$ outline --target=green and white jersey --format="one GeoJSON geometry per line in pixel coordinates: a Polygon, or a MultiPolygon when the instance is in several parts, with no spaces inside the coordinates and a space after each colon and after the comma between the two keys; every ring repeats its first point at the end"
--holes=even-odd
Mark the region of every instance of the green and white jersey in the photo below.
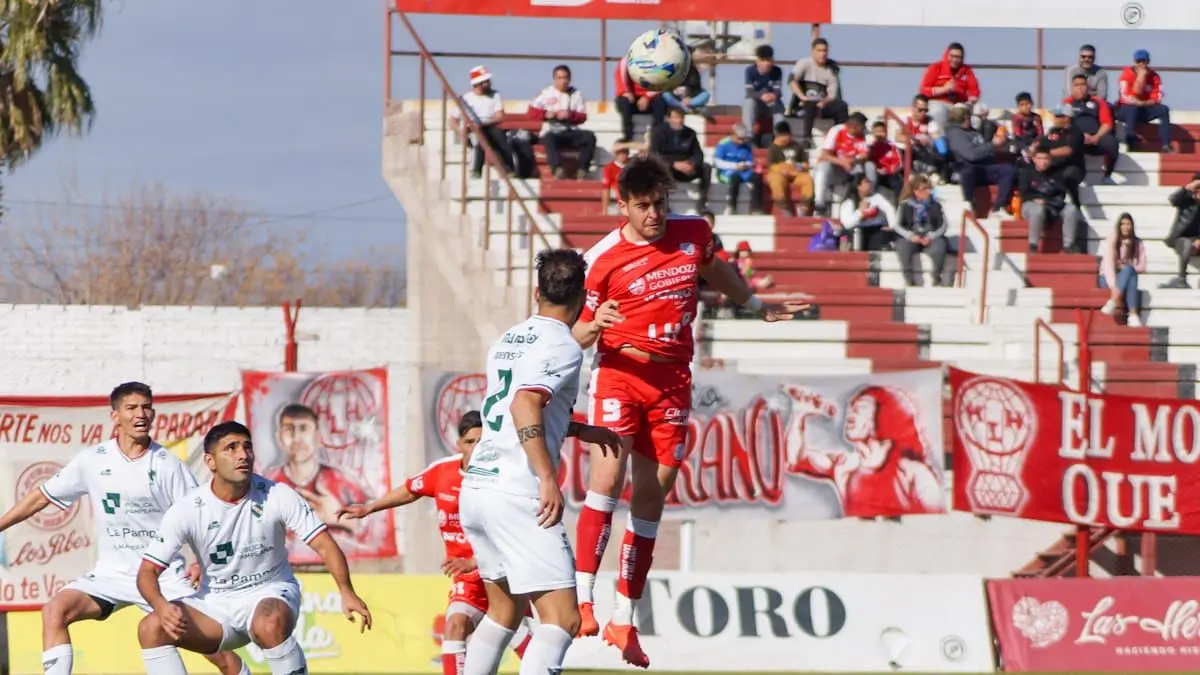
{"type": "Polygon", "coordinates": [[[546,443],[556,468],[560,460],[559,453],[569,426],[578,391],[583,352],[568,326],[555,319],[536,315],[508,330],[488,351],[486,370],[488,386],[482,412],[484,427],[481,439],[473,453],[463,482],[464,486],[498,490],[524,496],[538,496],[539,482],[529,464],[509,411],[516,392],[531,389],[542,394],[545,400],[543,419],[546,443]]]}
{"type": "MultiPolygon", "coordinates": [[[[121,450],[114,439],[82,451],[39,488],[55,507],[66,509],[83,496],[90,496],[98,554],[95,571],[112,573],[117,576],[136,576],[144,550],[154,541],[166,512],[171,506],[197,487],[197,482],[185,465],[168,450],[154,442],[140,458],[131,461],[121,450]]],[[[163,566],[182,569],[183,559],[172,555],[164,558],[163,566]]]]}
{"type": "Polygon", "coordinates": [[[274,581],[295,581],[286,546],[287,531],[291,532],[308,544],[326,528],[306,502],[289,486],[274,482],[255,474],[249,493],[235,504],[225,501],[213,494],[210,483],[191,492],[168,510],[159,532],[159,538],[146,550],[143,559],[162,567],[187,544],[192,547],[204,572],[202,593],[233,595],[247,593],[274,581]]]}

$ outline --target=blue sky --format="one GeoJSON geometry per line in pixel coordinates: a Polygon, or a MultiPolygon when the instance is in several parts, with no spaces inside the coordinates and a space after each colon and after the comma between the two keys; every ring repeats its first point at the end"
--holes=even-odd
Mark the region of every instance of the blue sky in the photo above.
{"type": "MultiPolygon", "coordinates": [[[[180,0],[140,1],[108,4],[103,31],[85,50],[81,68],[93,87],[99,113],[93,130],[82,138],[56,137],[40,154],[5,180],[5,195],[11,228],[62,210],[64,180],[76,184],[75,204],[94,205],[140,184],[159,182],[178,193],[202,192],[235,200],[280,228],[306,229],[314,256],[333,260],[403,243],[404,215],[380,175],[380,137],[383,85],[382,8],[376,0],[300,3],[277,0],[184,2],[180,0]]],[[[825,27],[835,58],[926,62],[938,58],[949,40],[965,43],[968,62],[1033,63],[1034,31],[971,29],[904,29],[825,27]]],[[[589,54],[599,51],[599,22],[431,16],[415,16],[414,22],[431,50],[589,54]]],[[[1184,33],[1046,31],[1046,61],[1071,62],[1081,42],[1094,42],[1103,64],[1125,64],[1135,48],[1149,48],[1157,65],[1184,65],[1195,61],[1195,41],[1184,33]]],[[[848,69],[843,82],[851,105],[902,105],[915,90],[920,71],[848,69]]],[[[529,99],[548,82],[552,62],[489,61],[499,89],[510,99],[529,99]]],[[[1034,90],[1033,73],[981,71],[984,100],[992,106],[1008,105],[1019,89],[1034,90]]],[[[1200,109],[1200,76],[1167,74],[1168,103],[1180,109],[1200,109]]],[[[780,56],[791,59],[807,51],[808,27],[773,26],[772,39],[780,56]]],[[[396,97],[417,96],[417,60],[397,59],[393,80],[396,97]]],[[[654,24],[613,21],[608,28],[608,53],[619,54],[634,36],[654,24]]],[[[569,61],[576,74],[576,83],[591,100],[599,97],[599,65],[569,61]]],[[[728,66],[719,73],[718,98],[737,103],[740,74],[728,66]]],[[[442,65],[456,85],[463,85],[474,60],[446,59],[442,65]]],[[[1047,74],[1047,95],[1056,93],[1058,74],[1047,74]]],[[[397,23],[398,44],[410,48],[404,29],[397,23]]]]}

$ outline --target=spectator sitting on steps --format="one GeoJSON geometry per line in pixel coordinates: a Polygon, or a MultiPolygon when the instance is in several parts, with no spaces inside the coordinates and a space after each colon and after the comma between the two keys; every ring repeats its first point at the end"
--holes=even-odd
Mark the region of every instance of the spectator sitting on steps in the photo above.
{"type": "Polygon", "coordinates": [[[1200,172],[1196,172],[1189,183],[1175,190],[1169,197],[1169,203],[1177,209],[1175,220],[1164,242],[1178,254],[1178,270],[1177,277],[1159,286],[1165,289],[1180,289],[1189,287],[1186,279],[1189,265],[1192,259],[1200,256],[1200,172]]]}
{"type": "Polygon", "coordinates": [[[614,104],[621,121],[621,141],[628,142],[633,141],[633,115],[638,114],[650,114],[652,128],[661,124],[664,120],[667,104],[663,96],[656,92],[644,89],[633,82],[628,73],[625,59],[620,59],[615,71],[615,86],[616,96],[614,104]]]}
{"type": "Polygon", "coordinates": [[[957,105],[950,113],[950,121],[945,133],[946,142],[956,163],[963,196],[968,205],[973,205],[975,189],[978,185],[994,185],[998,187],[998,197],[991,210],[993,214],[1003,212],[1011,202],[1014,186],[1014,165],[997,161],[996,148],[1006,141],[998,134],[990,140],[970,127],[970,110],[957,105]]]}
{"type": "Polygon", "coordinates": [[[580,127],[587,119],[586,103],[581,93],[571,85],[571,71],[567,65],[557,65],[553,72],[554,83],[543,90],[530,105],[529,112],[534,118],[544,120],[540,133],[542,145],[547,157],[547,161],[555,178],[566,178],[559,152],[560,148],[577,150],[579,154],[579,163],[575,178],[589,171],[596,147],[596,137],[594,133],[580,127]]]}
{"type": "Polygon", "coordinates": [[[1105,239],[1100,248],[1101,268],[1100,284],[1102,288],[1111,289],[1110,299],[1100,308],[1101,314],[1112,315],[1122,304],[1126,311],[1127,325],[1140,328],[1143,324],[1140,315],[1140,294],[1138,276],[1146,271],[1147,257],[1144,243],[1137,237],[1133,217],[1128,213],[1122,213],[1118,219],[1117,225],[1105,239]]]}
{"type": "Polygon", "coordinates": [[[948,129],[950,107],[959,104],[972,105],[982,97],[979,84],[972,68],[964,64],[965,50],[961,43],[953,42],[946,49],[941,60],[930,65],[925,72],[920,87],[920,93],[929,99],[931,116],[941,129],[948,129]]]}
{"type": "Polygon", "coordinates": [[[1115,133],[1114,121],[1108,103],[1099,97],[1088,94],[1088,79],[1081,74],[1074,77],[1072,84],[1072,94],[1062,102],[1072,107],[1072,124],[1083,134],[1083,148],[1085,154],[1103,156],[1104,184],[1113,184],[1112,176],[1119,154],[1119,146],[1115,133]]]}
{"type": "Polygon", "coordinates": [[[733,262],[736,268],[748,286],[755,292],[767,290],[775,285],[773,277],[769,274],[758,273],[754,266],[753,253],[749,242],[743,240],[738,243],[734,256],[733,262]]]}
{"type": "Polygon", "coordinates": [[[745,99],[743,103],[742,121],[748,131],[753,135],[756,123],[760,117],[771,115],[773,125],[784,120],[785,111],[782,99],[782,86],[783,76],[781,68],[774,62],[774,49],[769,45],[759,45],[755,51],[756,62],[746,67],[745,74],[745,99]]]}
{"type": "Polygon", "coordinates": [[[879,187],[894,205],[903,188],[904,172],[904,159],[898,147],[887,138],[887,126],[884,121],[880,120],[873,123],[871,128],[872,134],[869,149],[869,161],[876,166],[878,175],[879,187]]]}
{"type": "Polygon", "coordinates": [[[671,92],[664,92],[661,97],[667,106],[681,109],[690,114],[696,113],[705,107],[710,99],[710,93],[703,88],[701,72],[705,66],[697,63],[697,58],[708,58],[709,51],[690,47],[692,55],[691,66],[682,84],[671,92]]]}
{"type": "Polygon", "coordinates": [[[747,211],[753,214],[761,213],[761,175],[755,170],[754,149],[749,143],[749,135],[742,123],[736,123],[730,136],[719,142],[714,152],[714,162],[719,182],[727,186],[728,192],[726,215],[730,215],[736,212],[737,202],[741,187],[746,184],[749,188],[749,202],[747,211]]]}
{"type": "Polygon", "coordinates": [[[681,109],[673,108],[668,112],[666,124],[653,128],[651,132],[650,152],[657,155],[669,164],[675,180],[683,183],[697,181],[699,194],[695,207],[697,212],[705,211],[711,178],[711,168],[704,160],[704,150],[695,131],[684,124],[684,114],[681,109]]]}
{"type": "Polygon", "coordinates": [[[620,173],[629,160],[631,154],[643,154],[647,151],[644,144],[627,143],[618,140],[610,149],[614,160],[606,165],[602,171],[601,178],[604,189],[602,193],[602,209],[605,214],[609,213],[610,205],[614,199],[618,198],[617,183],[620,173]]]}
{"type": "Polygon", "coordinates": [[[1037,142],[1044,134],[1043,122],[1040,114],[1034,113],[1032,96],[1027,92],[1020,92],[1015,99],[1017,108],[1011,118],[1011,132],[1009,140],[1009,149],[1012,154],[1021,158],[1027,165],[1032,159],[1031,150],[1037,142]]]}
{"type": "Polygon", "coordinates": [[[1063,93],[1064,97],[1072,96],[1074,78],[1079,75],[1083,75],[1087,80],[1089,96],[1095,96],[1106,102],[1112,101],[1108,96],[1108,72],[1096,64],[1096,51],[1094,46],[1086,43],[1080,47],[1078,57],[1078,64],[1065,68],[1065,77],[1063,93]]]}
{"type": "Polygon", "coordinates": [[[807,150],[792,138],[790,124],[785,120],[776,124],[773,143],[768,147],[766,181],[770,188],[773,202],[776,209],[791,215],[807,215],[811,208],[814,191],[813,180],[808,170],[807,157],[807,150]],[[792,196],[793,188],[800,196],[800,207],[798,212],[792,196]]]}
{"type": "MultiPolygon", "coordinates": [[[[1028,252],[1036,252],[1047,222],[1061,218],[1062,225],[1063,251],[1071,253],[1086,252],[1077,248],[1077,238],[1079,234],[1079,213],[1075,206],[1067,201],[1067,193],[1061,179],[1052,171],[1050,151],[1047,147],[1040,145],[1034,149],[1032,170],[1023,173],[1020,189],[1022,202],[1021,215],[1029,223],[1028,252]]],[[[1080,248],[1086,246],[1084,239],[1080,248]]]]}
{"type": "MultiPolygon", "coordinates": [[[[471,178],[480,178],[485,160],[484,142],[490,147],[509,172],[513,171],[512,150],[508,142],[506,131],[499,126],[504,119],[503,101],[499,93],[492,88],[492,75],[483,65],[470,69],[471,91],[462,95],[462,102],[467,106],[463,114],[470,115],[479,127],[482,138],[475,138],[471,174],[471,178]]],[[[461,126],[464,134],[469,131],[465,123],[452,118],[454,123],[461,126]]]]}
{"type": "Polygon", "coordinates": [[[918,94],[913,99],[910,114],[903,118],[904,125],[897,137],[897,142],[903,144],[906,138],[911,140],[912,162],[913,173],[932,174],[941,177],[945,169],[946,162],[935,146],[935,140],[930,130],[929,101],[924,95],[918,94]]]}
{"type": "Polygon", "coordinates": [[[885,249],[892,240],[894,228],[897,221],[897,212],[889,199],[876,191],[873,181],[864,175],[858,175],[853,179],[851,193],[840,207],[840,222],[846,233],[851,236],[857,251],[880,251],[885,249]]]}
{"type": "Polygon", "coordinates": [[[832,190],[836,187],[840,188],[855,175],[866,175],[874,185],[877,178],[877,170],[874,164],[869,161],[869,150],[865,132],[866,118],[860,111],[850,115],[846,123],[833,127],[825,136],[814,178],[815,186],[814,195],[816,203],[815,210],[818,215],[828,215],[832,190]]]}
{"type": "Polygon", "coordinates": [[[1143,123],[1147,123],[1157,120],[1159,124],[1159,140],[1161,151],[1165,153],[1173,152],[1170,143],[1170,109],[1162,103],[1163,95],[1161,79],[1158,73],[1150,68],[1150,53],[1144,49],[1139,49],[1133,54],[1134,65],[1125,68],[1119,79],[1120,97],[1120,106],[1116,114],[1125,126],[1127,151],[1132,152],[1133,142],[1137,138],[1136,125],[1143,123]]]}
{"type": "Polygon", "coordinates": [[[1060,104],[1053,111],[1054,121],[1041,143],[1049,148],[1051,159],[1051,169],[1062,181],[1072,204],[1078,209],[1082,208],[1079,196],[1079,186],[1085,176],[1085,165],[1083,133],[1070,122],[1073,109],[1069,106],[1060,104]]]}
{"type": "Polygon", "coordinates": [[[918,254],[924,252],[930,255],[932,266],[932,278],[934,287],[949,285],[945,278],[944,269],[948,246],[945,236],[947,225],[942,205],[933,197],[933,187],[929,178],[916,174],[909,181],[901,194],[894,234],[894,243],[907,286],[923,287],[922,279],[914,263],[918,254]]]}
{"type": "Polygon", "coordinates": [[[835,125],[844,123],[849,115],[848,105],[842,100],[839,69],[835,61],[828,57],[829,48],[828,41],[823,38],[818,38],[812,41],[810,57],[798,60],[794,66],[788,78],[789,87],[793,93],[788,112],[793,115],[802,115],[801,130],[797,140],[806,147],[811,147],[813,125],[818,117],[832,120],[835,125]]]}

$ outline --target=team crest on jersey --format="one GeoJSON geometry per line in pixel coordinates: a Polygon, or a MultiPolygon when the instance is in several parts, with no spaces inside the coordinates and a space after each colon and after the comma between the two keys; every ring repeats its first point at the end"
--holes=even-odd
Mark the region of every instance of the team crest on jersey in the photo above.
{"type": "Polygon", "coordinates": [[[418,476],[413,479],[411,483],[413,491],[420,491],[423,487],[424,480],[422,476],[418,476]]]}
{"type": "Polygon", "coordinates": [[[694,244],[690,242],[684,242],[679,245],[679,251],[683,253],[688,256],[693,256],[696,252],[696,248],[694,244]]]}
{"type": "Polygon", "coordinates": [[[642,295],[646,290],[646,282],[644,277],[640,277],[628,285],[628,291],[634,295],[642,295]]]}
{"type": "Polygon", "coordinates": [[[263,504],[256,502],[251,506],[251,512],[254,517],[261,519],[263,512],[263,504]]]}

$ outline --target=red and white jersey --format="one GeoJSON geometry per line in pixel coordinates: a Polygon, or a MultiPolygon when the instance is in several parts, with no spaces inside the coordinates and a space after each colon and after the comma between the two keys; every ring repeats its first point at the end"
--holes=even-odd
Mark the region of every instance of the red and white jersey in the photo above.
{"type": "Polygon", "coordinates": [[[909,136],[914,139],[921,138],[929,138],[929,131],[928,127],[931,120],[927,114],[924,122],[917,122],[912,114],[903,118],[906,129],[909,136]]]}
{"type": "Polygon", "coordinates": [[[714,256],[713,235],[706,221],[699,217],[670,215],[664,235],[654,242],[631,242],[622,233],[624,223],[587,251],[587,300],[580,321],[591,321],[601,302],[616,300],[625,321],[603,331],[596,346],[600,355],[629,347],[669,359],[688,362],[695,352],[691,325],[697,317],[699,268],[711,262],[714,256]]]}
{"type": "Polygon", "coordinates": [[[849,133],[844,124],[840,124],[831,128],[824,137],[823,149],[833,152],[839,159],[854,158],[867,153],[868,143],[866,136],[855,136],[849,133]]]}
{"type": "Polygon", "coordinates": [[[462,463],[462,455],[454,455],[432,463],[421,472],[407,479],[404,485],[411,494],[435,499],[438,516],[439,527],[444,543],[447,557],[464,558],[472,558],[474,554],[461,527],[459,512],[459,496],[463,480],[462,463]]]}

